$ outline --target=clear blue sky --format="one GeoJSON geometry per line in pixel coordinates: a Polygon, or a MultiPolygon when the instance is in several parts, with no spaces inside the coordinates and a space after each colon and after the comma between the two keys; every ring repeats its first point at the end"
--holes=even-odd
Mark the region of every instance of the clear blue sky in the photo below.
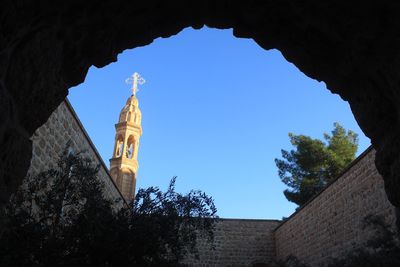
{"type": "Polygon", "coordinates": [[[308,78],[293,65],[285,60],[278,50],[265,51],[252,40],[235,38],[230,30],[205,29],[200,30],[186,29],[177,35],[167,39],[157,39],[151,45],[125,51],[118,57],[118,61],[101,69],[91,68],[84,83],[70,90],[69,99],[107,165],[113,151],[115,128],[119,113],[130,94],[130,86],[123,81],[134,72],[138,72],[147,80],[138,94],[142,116],[143,135],[140,141],[139,158],[138,187],[157,186],[165,190],[172,176],[177,176],[177,190],[184,193],[192,189],[200,189],[214,197],[220,217],[237,218],[261,218],[280,219],[291,214],[296,206],[287,201],[282,192],[286,187],[279,179],[273,159],[281,156],[280,149],[291,149],[288,133],[303,134],[322,139],[324,132],[330,132],[335,121],[359,133],[360,141],[358,154],[368,147],[370,142],[359,129],[347,102],[329,92],[324,84],[308,78]]]}

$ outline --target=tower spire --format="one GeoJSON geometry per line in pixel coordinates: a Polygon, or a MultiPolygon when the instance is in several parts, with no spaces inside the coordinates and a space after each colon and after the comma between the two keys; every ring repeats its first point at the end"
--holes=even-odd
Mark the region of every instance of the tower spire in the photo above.
{"type": "Polygon", "coordinates": [[[145,81],[136,71],[132,76],[126,79],[126,83],[132,83],[132,94],[128,99],[125,105],[121,110],[118,122],[115,126],[116,130],[114,151],[111,159],[110,160],[110,173],[117,186],[126,200],[129,201],[134,198],[136,185],[136,176],[138,168],[139,167],[137,157],[139,144],[139,140],[142,134],[141,119],[141,112],[139,108],[138,100],[135,95],[138,91],[138,85],[143,85],[145,81]]]}

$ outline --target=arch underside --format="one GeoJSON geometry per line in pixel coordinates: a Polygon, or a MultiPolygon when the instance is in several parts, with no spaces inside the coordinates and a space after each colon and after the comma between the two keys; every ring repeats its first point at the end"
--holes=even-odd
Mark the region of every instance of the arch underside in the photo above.
{"type": "Polygon", "coordinates": [[[89,1],[20,1],[16,5],[13,0],[4,1],[0,14],[2,25],[0,37],[0,142],[0,201],[4,203],[21,182],[29,166],[31,155],[31,143],[29,138],[38,127],[42,125],[66,96],[70,87],[82,83],[90,66],[102,67],[116,60],[118,54],[124,50],[150,44],[155,38],[172,36],[186,27],[200,28],[205,25],[218,28],[232,28],[236,37],[253,39],[264,49],[278,49],[288,61],[293,63],[305,74],[314,79],[325,82],[330,91],[338,94],[349,103],[355,117],[364,133],[370,138],[376,151],[376,166],[385,179],[386,191],[390,200],[395,206],[400,207],[400,153],[400,95],[399,91],[400,39],[400,7],[397,1],[382,0],[348,1],[343,0],[331,1],[309,0],[297,1],[285,0],[247,1],[213,0],[193,1],[163,1],[159,0],[137,1],[102,1],[94,4],[89,1]]]}

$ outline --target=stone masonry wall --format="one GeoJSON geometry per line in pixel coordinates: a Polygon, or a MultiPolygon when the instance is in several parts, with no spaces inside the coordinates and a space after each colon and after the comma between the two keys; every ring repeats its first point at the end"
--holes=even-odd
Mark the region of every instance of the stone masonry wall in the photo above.
{"type": "Polygon", "coordinates": [[[209,243],[204,240],[200,240],[198,244],[199,254],[198,260],[192,255],[184,261],[189,266],[197,267],[208,266],[234,266],[236,267],[243,266],[247,267],[257,263],[262,263],[267,264],[274,260],[275,254],[275,247],[273,235],[273,230],[279,225],[281,221],[275,220],[262,220],[240,219],[220,219],[216,227],[214,244],[215,250],[212,249],[209,243]]]}
{"type": "Polygon", "coordinates": [[[395,225],[395,210],[388,200],[384,190],[383,179],[378,173],[374,163],[375,157],[375,150],[369,148],[334,182],[302,208],[291,216],[287,221],[283,223],[275,230],[276,254],[278,260],[283,260],[291,254],[311,266],[326,266],[331,257],[336,258],[366,242],[374,234],[369,228],[362,230],[362,221],[364,217],[370,214],[383,216],[390,225],[395,225]]]}
{"type": "Polygon", "coordinates": [[[82,152],[83,156],[90,158],[95,163],[100,165],[100,169],[98,175],[105,186],[105,196],[112,198],[123,198],[115,185],[108,171],[108,169],[103,161],[68,101],[66,99],[52,114],[46,123],[36,130],[31,138],[33,145],[33,149],[31,163],[28,174],[33,175],[45,170],[49,169],[55,165],[57,160],[65,147],[69,140],[71,148],[76,152],[82,152]]]}

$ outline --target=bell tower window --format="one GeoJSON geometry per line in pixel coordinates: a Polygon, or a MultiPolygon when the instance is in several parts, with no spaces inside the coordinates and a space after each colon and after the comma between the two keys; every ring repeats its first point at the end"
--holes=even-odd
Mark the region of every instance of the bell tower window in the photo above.
{"type": "Polygon", "coordinates": [[[130,136],[128,139],[127,144],[126,157],[130,159],[134,158],[133,157],[134,151],[134,143],[135,141],[133,136],[130,136]]]}
{"type": "Polygon", "coordinates": [[[122,136],[119,136],[117,140],[116,146],[115,157],[121,157],[123,149],[123,141],[122,136]]]}

